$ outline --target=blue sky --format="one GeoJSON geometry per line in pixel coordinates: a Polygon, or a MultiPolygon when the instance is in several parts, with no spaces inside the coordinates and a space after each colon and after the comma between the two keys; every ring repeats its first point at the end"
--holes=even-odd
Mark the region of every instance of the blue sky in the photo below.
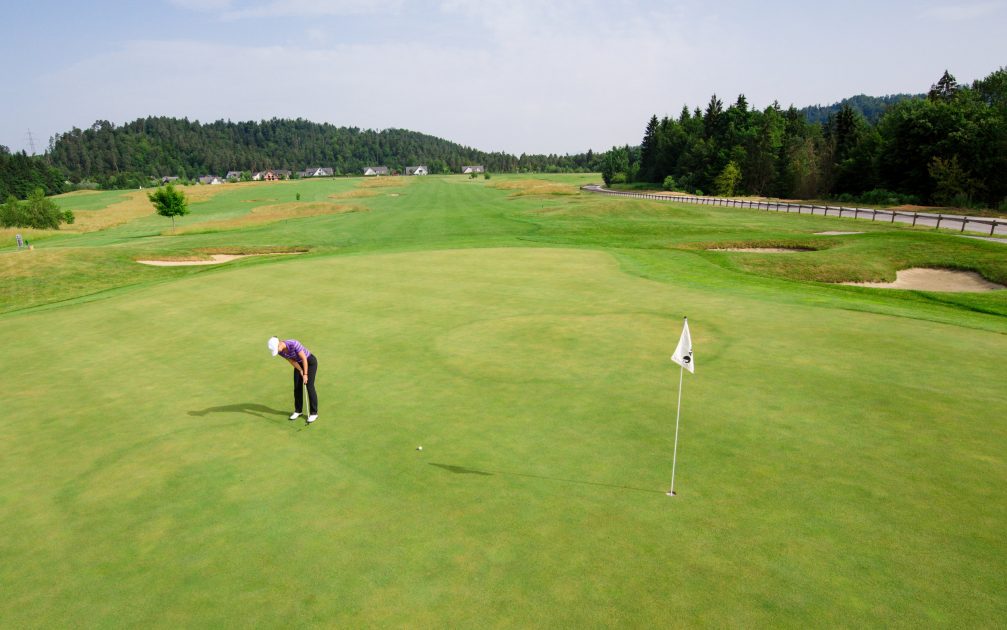
{"type": "Polygon", "coordinates": [[[40,0],[5,4],[0,50],[6,62],[0,87],[0,143],[14,150],[26,149],[29,128],[40,152],[52,135],[102,119],[118,124],[151,114],[207,121],[297,117],[344,126],[415,129],[487,151],[567,154],[639,141],[649,115],[676,115],[683,105],[704,106],[714,92],[727,103],[743,92],[753,106],[827,104],[851,95],[926,91],[947,68],[963,83],[982,77],[1007,64],[1007,0],[980,1],[803,3],[786,1],[510,0],[366,1],[330,0],[156,0],[133,3],[98,0],[87,3],[40,0]]]}

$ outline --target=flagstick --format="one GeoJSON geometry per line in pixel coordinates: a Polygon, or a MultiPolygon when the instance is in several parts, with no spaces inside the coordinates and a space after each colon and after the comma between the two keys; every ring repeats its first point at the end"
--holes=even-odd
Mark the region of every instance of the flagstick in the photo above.
{"type": "Polygon", "coordinates": [[[680,380],[678,392],[678,399],[676,419],[676,426],[673,456],[673,467],[670,490],[666,494],[672,497],[676,496],[674,491],[675,473],[677,461],[677,449],[679,429],[679,425],[681,401],[682,388],[684,372],[684,366],[680,366],[680,380]]]}

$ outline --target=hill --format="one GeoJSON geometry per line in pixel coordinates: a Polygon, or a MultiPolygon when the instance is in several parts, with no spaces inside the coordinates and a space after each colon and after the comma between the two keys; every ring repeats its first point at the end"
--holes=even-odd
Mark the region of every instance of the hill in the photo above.
{"type": "Polygon", "coordinates": [[[488,153],[427,134],[401,129],[372,130],[290,119],[238,122],[220,120],[210,123],[165,117],[147,117],[119,126],[102,120],[83,130],[76,128],[53,138],[48,154],[49,159],[73,181],[96,181],[107,187],[134,187],[156,177],[170,175],[190,178],[207,174],[222,175],[231,170],[300,169],[317,166],[332,167],[337,174],[359,174],[365,166],[382,165],[401,172],[408,165],[426,164],[433,173],[456,172],[465,164],[480,164],[495,172],[540,171],[588,171],[594,156],[590,153],[573,156],[515,156],[501,152],[488,153]]]}
{"type": "Polygon", "coordinates": [[[830,116],[836,114],[845,105],[849,105],[852,109],[860,114],[872,124],[876,124],[886,110],[891,106],[904,100],[925,98],[925,94],[896,94],[877,97],[860,94],[826,106],[816,105],[805,107],[799,110],[809,123],[816,124],[824,124],[830,116]]]}

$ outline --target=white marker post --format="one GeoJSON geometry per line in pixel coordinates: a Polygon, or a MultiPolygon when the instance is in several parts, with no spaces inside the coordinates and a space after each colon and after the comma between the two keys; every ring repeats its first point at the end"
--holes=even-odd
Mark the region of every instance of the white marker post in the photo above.
{"type": "Polygon", "coordinates": [[[679,384],[673,459],[673,466],[670,489],[667,495],[671,497],[677,496],[674,491],[678,440],[682,390],[684,370],[687,369],[694,374],[694,364],[691,337],[686,316],[684,320],[684,328],[677,347],[670,360],[680,365],[680,380],[679,384]]]}

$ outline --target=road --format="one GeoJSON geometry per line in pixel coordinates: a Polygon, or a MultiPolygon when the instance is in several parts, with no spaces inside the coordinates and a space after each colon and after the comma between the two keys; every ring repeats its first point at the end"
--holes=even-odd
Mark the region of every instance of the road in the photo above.
{"type": "Polygon", "coordinates": [[[954,214],[932,213],[839,206],[824,206],[808,204],[743,200],[713,197],[675,196],[657,194],[610,190],[596,184],[582,186],[583,190],[597,193],[673,202],[748,208],[783,212],[864,219],[875,221],[896,222],[920,226],[953,230],[959,232],[970,232],[983,234],[988,236],[1007,235],[1007,220],[954,214]]]}

